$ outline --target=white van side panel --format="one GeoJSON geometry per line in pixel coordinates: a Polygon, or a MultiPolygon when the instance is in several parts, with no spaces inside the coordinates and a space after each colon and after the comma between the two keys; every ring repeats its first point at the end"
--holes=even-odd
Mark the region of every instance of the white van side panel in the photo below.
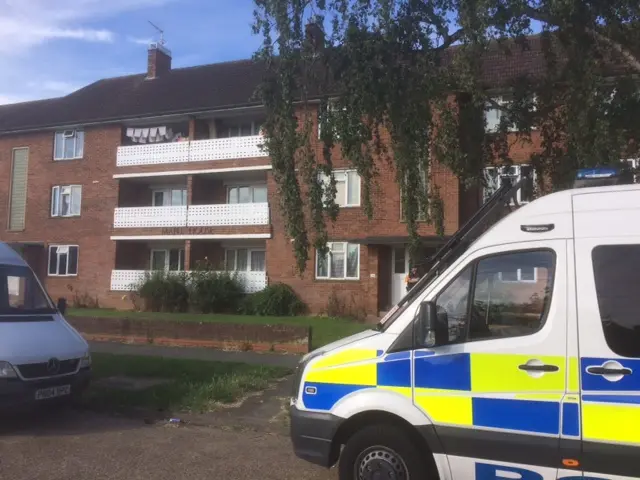
{"type": "Polygon", "coordinates": [[[582,193],[575,193],[573,197],[574,221],[574,238],[615,237],[640,236],[640,189],[630,186],[629,190],[582,193]]]}

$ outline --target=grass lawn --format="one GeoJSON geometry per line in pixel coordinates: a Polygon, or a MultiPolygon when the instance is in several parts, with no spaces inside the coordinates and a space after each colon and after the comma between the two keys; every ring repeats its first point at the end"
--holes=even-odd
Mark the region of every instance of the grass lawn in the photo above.
{"type": "Polygon", "coordinates": [[[312,349],[317,348],[337,340],[373,327],[372,325],[366,325],[343,319],[312,316],[288,317],[273,317],[212,314],[208,315],[200,314],[183,314],[144,312],[127,312],[105,309],[69,309],[66,315],[75,316],[116,317],[126,316],[132,318],[184,321],[182,322],[242,323],[276,325],[276,324],[293,325],[312,327],[312,349]]]}
{"type": "Polygon", "coordinates": [[[175,412],[209,412],[216,404],[233,402],[252,392],[263,390],[272,382],[290,373],[288,369],[277,367],[255,366],[246,364],[136,356],[116,355],[93,353],[93,381],[116,376],[125,376],[130,378],[165,379],[169,382],[142,390],[125,390],[117,388],[92,385],[82,401],[91,408],[102,410],[117,410],[134,407],[175,412]]]}

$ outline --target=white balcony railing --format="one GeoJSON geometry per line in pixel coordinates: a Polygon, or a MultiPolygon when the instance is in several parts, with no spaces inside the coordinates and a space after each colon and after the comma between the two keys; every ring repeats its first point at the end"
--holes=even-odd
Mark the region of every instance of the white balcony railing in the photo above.
{"type": "Polygon", "coordinates": [[[116,208],[114,214],[114,228],[136,228],[171,227],[182,227],[186,226],[187,220],[187,206],[160,206],[158,207],[144,207],[122,208],[116,208]]]}
{"type": "Polygon", "coordinates": [[[266,157],[268,153],[261,147],[264,141],[261,135],[249,136],[166,143],[129,146],[122,146],[118,148],[117,157],[117,166],[130,166],[209,161],[247,158],[266,157]]]}
{"type": "Polygon", "coordinates": [[[119,147],[117,153],[117,166],[130,166],[160,164],[189,162],[189,141],[177,142],[158,144],[153,144],[119,147]]]}
{"type": "Polygon", "coordinates": [[[269,225],[269,203],[244,203],[242,204],[224,204],[181,206],[177,207],[146,207],[116,208],[114,214],[114,228],[190,227],[269,225]]]}
{"type": "MultiPolygon", "coordinates": [[[[111,279],[111,291],[133,291],[144,281],[147,273],[152,273],[142,270],[112,270],[111,279]]],[[[243,285],[245,293],[253,293],[261,290],[265,288],[267,284],[267,279],[266,272],[240,271],[236,272],[229,272],[243,285]]]]}
{"type": "Polygon", "coordinates": [[[244,203],[240,204],[189,205],[188,214],[188,227],[213,226],[233,226],[256,225],[269,225],[269,207],[268,203],[244,203]]]}

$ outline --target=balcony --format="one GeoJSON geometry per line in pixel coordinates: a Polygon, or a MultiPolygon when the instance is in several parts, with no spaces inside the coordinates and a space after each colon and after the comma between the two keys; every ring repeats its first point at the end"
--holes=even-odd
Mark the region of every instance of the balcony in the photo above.
{"type": "Polygon", "coordinates": [[[128,146],[122,146],[118,148],[117,157],[117,167],[195,162],[264,157],[268,156],[267,152],[262,149],[263,138],[260,134],[249,136],[163,143],[128,146]]]}
{"type": "MultiPolygon", "coordinates": [[[[147,274],[151,274],[153,272],[142,270],[112,270],[111,279],[111,290],[120,292],[133,291],[143,282],[147,274]]],[[[267,284],[267,279],[266,272],[260,271],[238,271],[234,272],[228,272],[237,277],[239,282],[243,285],[245,293],[252,293],[263,290],[267,284]]]]}
{"type": "Polygon", "coordinates": [[[269,225],[269,203],[239,203],[237,204],[222,204],[202,205],[158,207],[140,207],[116,208],[114,214],[114,228],[145,228],[188,227],[239,226],[252,226],[269,225]]]}

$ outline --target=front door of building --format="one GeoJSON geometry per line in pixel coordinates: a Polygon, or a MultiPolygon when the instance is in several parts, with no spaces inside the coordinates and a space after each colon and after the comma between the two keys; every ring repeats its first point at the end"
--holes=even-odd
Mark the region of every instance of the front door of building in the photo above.
{"type": "Polygon", "coordinates": [[[394,246],[392,251],[391,280],[391,300],[393,305],[395,305],[403,298],[406,293],[406,285],[405,280],[409,270],[409,256],[406,246],[402,245],[403,246],[394,246]]]}

